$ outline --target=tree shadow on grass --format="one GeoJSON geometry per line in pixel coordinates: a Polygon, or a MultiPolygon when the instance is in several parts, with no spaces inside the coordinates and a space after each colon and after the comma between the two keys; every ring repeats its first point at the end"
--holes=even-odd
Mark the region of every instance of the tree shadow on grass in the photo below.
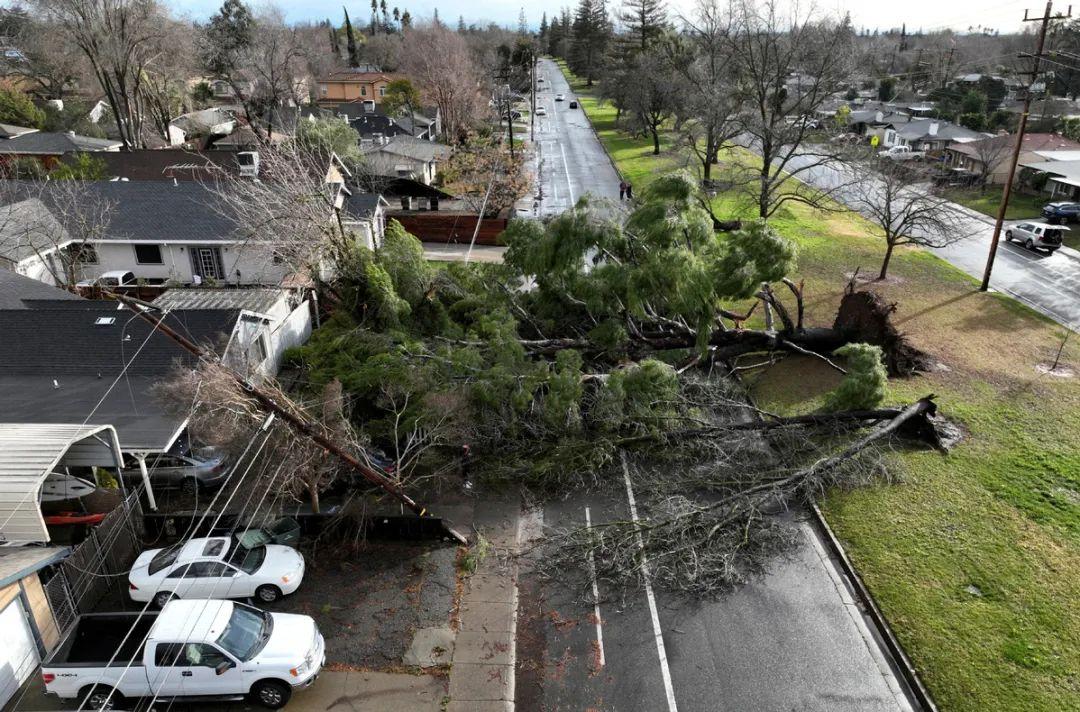
{"type": "Polygon", "coordinates": [[[900,325],[912,321],[944,308],[951,307],[964,300],[979,294],[978,290],[972,290],[954,296],[932,305],[926,307],[903,317],[895,320],[896,325],[900,325]]]}

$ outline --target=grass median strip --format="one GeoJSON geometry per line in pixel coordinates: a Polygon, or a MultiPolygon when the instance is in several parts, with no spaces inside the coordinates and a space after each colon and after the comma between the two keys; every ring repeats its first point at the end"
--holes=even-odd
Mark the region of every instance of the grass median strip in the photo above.
{"type": "MultiPolygon", "coordinates": [[[[890,468],[902,481],[858,491],[829,493],[822,504],[824,512],[943,710],[1080,710],[1080,458],[1080,379],[1045,374],[1038,366],[1052,361],[1066,330],[1020,304],[1000,295],[979,293],[974,280],[926,251],[904,248],[894,258],[889,281],[870,285],[898,307],[896,322],[914,343],[937,359],[940,367],[918,378],[890,382],[891,401],[904,402],[933,391],[945,412],[963,426],[966,440],[949,455],[896,451],[890,468]]],[[[777,229],[800,245],[798,279],[806,279],[808,323],[831,323],[844,284],[856,268],[873,275],[885,245],[869,222],[850,212],[823,212],[790,203],[770,221],[777,229]]],[[[641,190],[652,176],[688,164],[669,138],[655,157],[649,139],[631,137],[615,128],[616,112],[567,72],[571,85],[623,175],[641,190]]],[[[799,369],[769,369],[751,379],[761,406],[788,414],[811,411],[837,382],[837,374],[819,361],[806,358],[799,369]]],[[[734,217],[753,215],[743,200],[723,194],[717,198],[717,213],[734,217]]],[[[1080,346],[1075,338],[1065,350],[1065,362],[1080,371],[1080,346]]],[[[746,153],[727,154],[723,160],[754,160],[746,153]]]]}

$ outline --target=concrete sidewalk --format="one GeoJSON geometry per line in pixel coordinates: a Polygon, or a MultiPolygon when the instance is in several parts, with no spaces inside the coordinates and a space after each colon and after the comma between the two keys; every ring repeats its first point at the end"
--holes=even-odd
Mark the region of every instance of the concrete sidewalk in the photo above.
{"type": "Polygon", "coordinates": [[[518,604],[516,555],[519,549],[520,504],[516,498],[511,500],[478,502],[473,526],[490,543],[489,551],[465,582],[460,605],[460,626],[453,651],[447,712],[513,712],[515,699],[516,621],[518,604]]]}

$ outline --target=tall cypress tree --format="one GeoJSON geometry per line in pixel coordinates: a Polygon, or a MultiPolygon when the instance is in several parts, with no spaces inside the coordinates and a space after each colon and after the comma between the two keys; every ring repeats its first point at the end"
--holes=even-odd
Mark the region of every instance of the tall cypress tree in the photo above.
{"type": "Polygon", "coordinates": [[[359,55],[357,46],[347,9],[343,7],[344,13],[345,29],[347,36],[348,66],[352,67],[359,67],[359,55]]]}
{"type": "Polygon", "coordinates": [[[538,35],[541,40],[545,40],[548,30],[548,24],[546,15],[546,11],[542,14],[542,18],[539,29],[539,35],[538,35]]]}

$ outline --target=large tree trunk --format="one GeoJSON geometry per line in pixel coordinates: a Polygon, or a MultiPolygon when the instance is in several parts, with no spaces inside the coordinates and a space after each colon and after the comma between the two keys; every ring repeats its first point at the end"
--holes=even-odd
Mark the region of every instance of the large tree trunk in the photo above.
{"type": "Polygon", "coordinates": [[[660,143],[658,129],[657,125],[653,125],[651,129],[653,140],[654,149],[653,150],[653,155],[660,155],[660,143]]]}

